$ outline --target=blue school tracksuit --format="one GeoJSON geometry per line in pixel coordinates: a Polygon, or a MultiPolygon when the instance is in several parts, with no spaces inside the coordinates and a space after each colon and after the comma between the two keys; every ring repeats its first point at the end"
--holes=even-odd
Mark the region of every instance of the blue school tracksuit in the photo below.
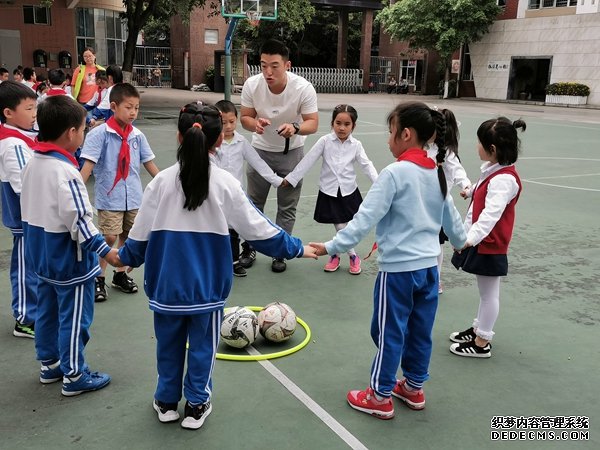
{"type": "MultiPolygon", "coordinates": [[[[25,261],[23,234],[23,227],[21,219],[20,197],[22,188],[21,177],[21,172],[32,156],[32,151],[25,142],[17,137],[8,137],[0,141],[0,181],[2,185],[2,223],[13,233],[13,246],[11,258],[10,275],[12,294],[12,305],[13,316],[19,323],[29,325],[36,321],[37,295],[37,277],[29,265],[25,261]]],[[[8,125],[1,125],[8,129],[19,132],[32,140],[37,133],[29,133],[8,125]]]]}
{"type": "Polygon", "coordinates": [[[289,259],[302,256],[304,247],[299,239],[292,237],[271,222],[251,204],[238,181],[226,171],[211,164],[208,198],[194,212],[184,209],[184,196],[179,179],[179,164],[175,164],[159,173],[146,187],[141,207],[125,244],[118,253],[124,265],[136,267],[145,262],[144,285],[150,308],[154,313],[154,322],[157,344],[158,384],[154,399],[167,403],[177,403],[181,398],[186,352],[186,340],[190,339],[187,354],[187,371],[183,385],[184,397],[193,405],[204,403],[211,397],[213,371],[223,309],[231,288],[233,277],[229,228],[233,228],[257,250],[270,256],[289,259]]]}
{"type": "Polygon", "coordinates": [[[80,374],[85,368],[84,349],[90,337],[89,328],[93,318],[95,276],[101,273],[97,257],[106,255],[110,249],[93,224],[93,212],[82,177],[74,163],[58,153],[35,153],[23,173],[23,190],[21,201],[26,254],[40,280],[38,289],[39,297],[35,339],[37,358],[44,363],[51,363],[60,360],[62,373],[69,376],[80,374]]]}
{"type": "MultiPolygon", "coordinates": [[[[461,249],[467,239],[460,215],[454,206],[451,196],[442,197],[434,163],[430,169],[408,161],[394,162],[383,170],[371,188],[353,219],[330,241],[325,244],[328,254],[342,253],[353,247],[364,238],[372,227],[376,226],[376,241],[378,245],[378,261],[380,269],[374,289],[374,308],[371,325],[371,336],[377,348],[377,353],[372,364],[370,386],[378,395],[389,397],[397,379],[396,373],[400,365],[409,385],[418,388],[429,378],[428,368],[432,349],[432,329],[438,302],[438,284],[437,259],[440,249],[438,236],[442,225],[453,246],[461,249]]],[[[421,150],[416,153],[426,159],[426,153],[421,150]]]]}

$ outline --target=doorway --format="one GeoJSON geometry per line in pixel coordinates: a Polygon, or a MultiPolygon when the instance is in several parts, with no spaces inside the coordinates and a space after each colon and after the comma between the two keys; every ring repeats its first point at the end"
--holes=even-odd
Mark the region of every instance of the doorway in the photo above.
{"type": "Polygon", "coordinates": [[[534,57],[512,57],[507,95],[507,99],[541,101],[545,101],[545,90],[550,80],[552,61],[552,56],[538,56],[534,57]]]}

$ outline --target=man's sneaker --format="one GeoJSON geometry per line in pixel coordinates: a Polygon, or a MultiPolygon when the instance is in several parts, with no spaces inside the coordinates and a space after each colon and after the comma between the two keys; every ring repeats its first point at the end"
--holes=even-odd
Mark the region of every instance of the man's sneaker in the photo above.
{"type": "Polygon", "coordinates": [[[189,402],[186,402],[184,413],[184,418],[180,425],[184,428],[193,429],[199,429],[203,424],[205,420],[212,411],[212,405],[209,400],[208,402],[196,406],[192,406],[189,402]]]}
{"type": "Polygon", "coordinates": [[[359,256],[357,255],[351,255],[350,258],[350,264],[349,273],[355,275],[357,275],[361,273],[361,260],[359,256]]]}
{"type": "Polygon", "coordinates": [[[245,268],[238,262],[233,264],[233,275],[237,277],[245,277],[247,276],[247,272],[245,268]]]}
{"type": "Polygon", "coordinates": [[[157,412],[159,421],[163,423],[173,422],[178,420],[180,416],[177,410],[179,404],[175,403],[165,403],[154,399],[153,404],[153,409],[157,412]]]}
{"type": "Polygon", "coordinates": [[[128,276],[126,272],[120,272],[114,271],[112,283],[112,287],[117,288],[126,293],[134,293],[138,292],[138,287],[131,277],[128,276]]]}
{"type": "Polygon", "coordinates": [[[410,408],[414,410],[420,410],[424,409],[425,405],[425,397],[423,389],[415,390],[411,390],[407,389],[406,384],[406,379],[397,380],[397,381],[392,391],[392,395],[398,398],[406,404],[410,408]]]}
{"type": "Polygon", "coordinates": [[[86,392],[89,392],[101,389],[108,385],[111,380],[109,375],[104,373],[84,371],[80,375],[73,377],[63,376],[62,395],[69,397],[79,395],[86,392]]]}
{"type": "Polygon", "coordinates": [[[370,414],[380,419],[388,420],[394,418],[394,408],[391,398],[385,398],[382,400],[377,400],[372,389],[370,387],[363,391],[353,390],[348,392],[347,397],[347,401],[352,408],[365,413],[370,414]]]}
{"type": "Polygon", "coordinates": [[[40,382],[43,384],[50,384],[59,381],[63,379],[63,372],[60,366],[60,360],[53,363],[46,365],[42,364],[40,371],[40,382]]]}
{"type": "Polygon", "coordinates": [[[471,342],[457,343],[450,345],[450,351],[454,354],[459,356],[479,358],[487,358],[491,357],[491,344],[488,342],[485,347],[480,347],[475,344],[475,341],[469,341],[471,342]]]}
{"type": "Polygon", "coordinates": [[[274,258],[273,257],[272,266],[272,271],[278,273],[284,272],[286,269],[286,263],[284,259],[274,258]]]}
{"type": "Polygon", "coordinates": [[[324,267],[324,271],[328,272],[332,272],[337,271],[340,265],[340,257],[337,255],[332,255],[329,260],[324,267]]]}
{"type": "Polygon", "coordinates": [[[244,242],[242,245],[242,252],[240,256],[239,261],[240,265],[244,268],[250,268],[253,264],[256,258],[256,252],[248,243],[244,242]]]}
{"type": "Polygon", "coordinates": [[[30,325],[22,324],[17,321],[14,328],[13,332],[13,336],[18,337],[34,339],[35,337],[34,324],[28,324],[30,325]]]}
{"type": "Polygon", "coordinates": [[[96,277],[95,282],[95,302],[102,302],[106,301],[108,296],[107,295],[105,283],[105,277],[96,277]]]}
{"type": "Polygon", "coordinates": [[[449,339],[453,342],[458,343],[463,343],[473,341],[476,337],[473,327],[470,328],[461,332],[456,332],[452,333],[449,335],[449,339]]]}

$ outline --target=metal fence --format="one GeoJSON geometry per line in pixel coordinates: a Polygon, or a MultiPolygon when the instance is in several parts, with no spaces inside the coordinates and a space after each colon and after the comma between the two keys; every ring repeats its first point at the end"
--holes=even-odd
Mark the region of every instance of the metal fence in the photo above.
{"type": "MultiPolygon", "coordinates": [[[[292,67],[290,71],[310,81],[318,93],[355,93],[362,92],[363,86],[363,71],[359,69],[318,68],[304,67],[292,67]]],[[[252,65],[249,68],[249,76],[257,75],[262,72],[260,66],[252,65]]]]}
{"type": "Polygon", "coordinates": [[[171,49],[168,47],[159,47],[137,46],[134,61],[132,78],[132,82],[135,86],[152,88],[167,87],[171,87],[172,74],[171,63],[171,49]]]}

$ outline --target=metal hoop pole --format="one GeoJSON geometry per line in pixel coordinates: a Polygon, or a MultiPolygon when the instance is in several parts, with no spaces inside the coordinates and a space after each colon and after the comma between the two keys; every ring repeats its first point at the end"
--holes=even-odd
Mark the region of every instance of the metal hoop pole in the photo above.
{"type": "Polygon", "coordinates": [[[227,32],[225,39],[225,65],[224,96],[225,100],[231,101],[231,97],[232,63],[231,54],[233,38],[236,28],[238,22],[238,18],[231,18],[229,24],[227,32]]]}

